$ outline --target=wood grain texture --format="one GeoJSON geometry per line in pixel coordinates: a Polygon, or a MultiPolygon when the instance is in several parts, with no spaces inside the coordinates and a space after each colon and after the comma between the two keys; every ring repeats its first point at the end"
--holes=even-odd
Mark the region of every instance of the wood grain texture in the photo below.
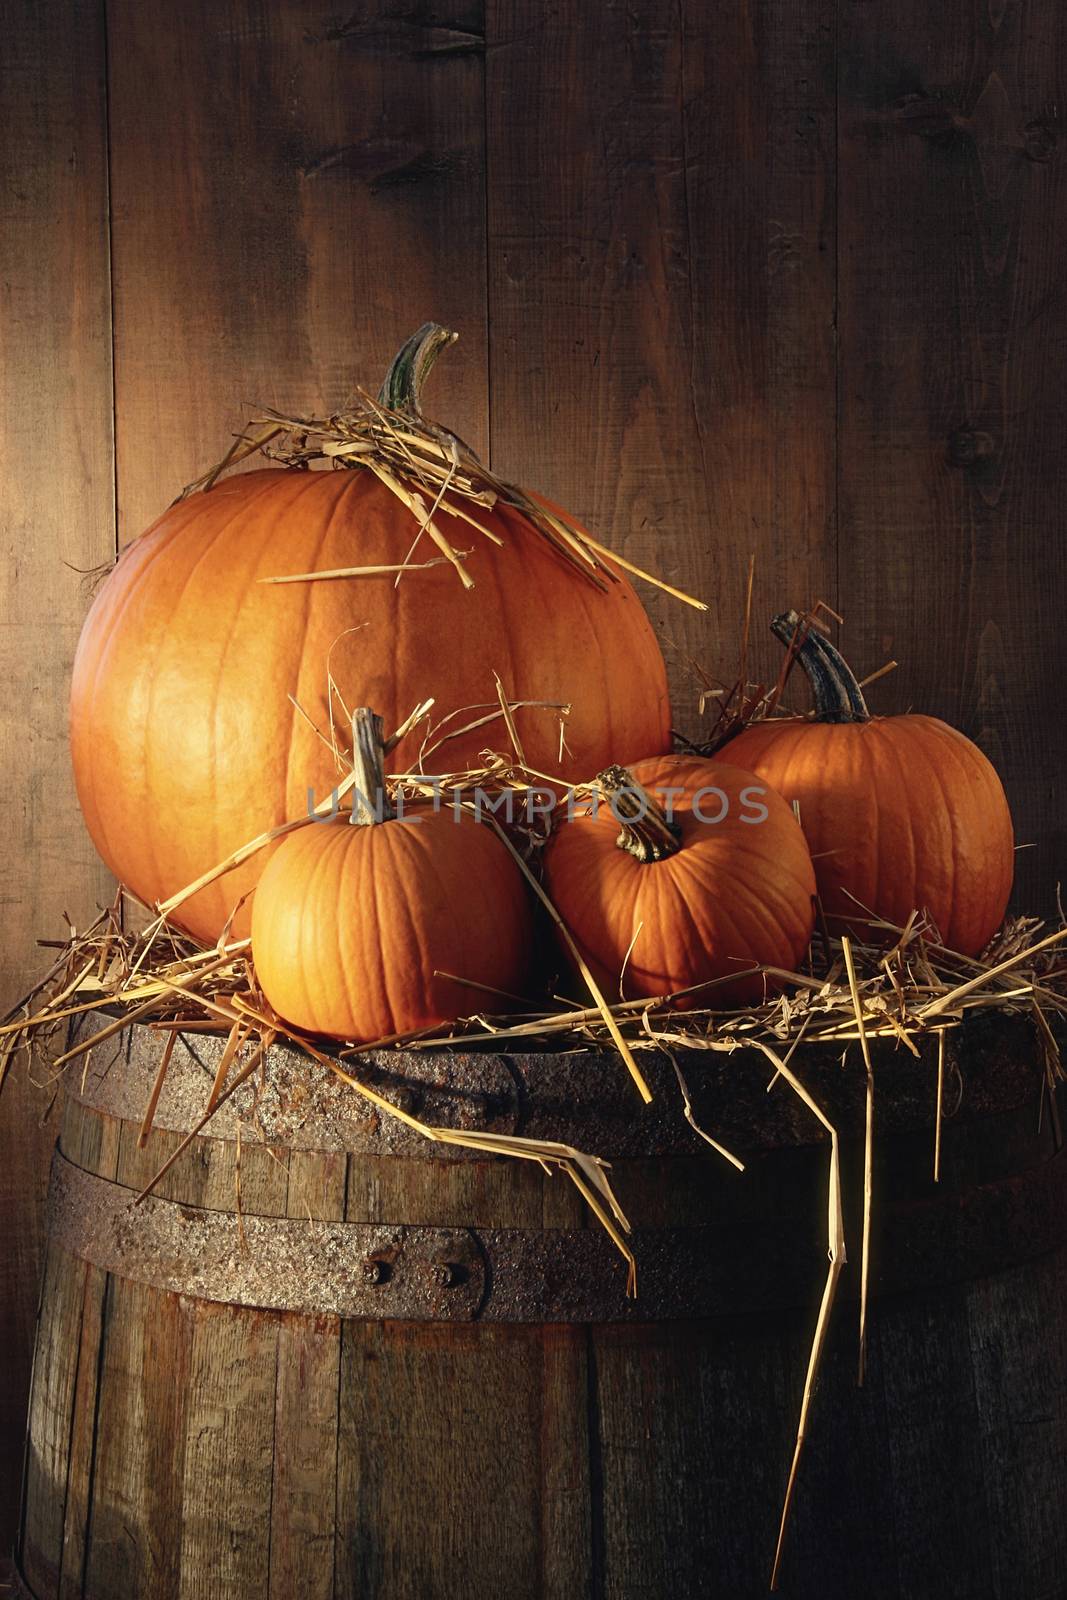
{"type": "MultiPolygon", "coordinates": [[[[782,1129],[738,1176],[712,1156],[616,1160],[612,1178],[628,1210],[673,1230],[678,1252],[694,1222],[720,1221],[723,1243],[704,1240],[725,1275],[739,1250],[777,1276],[781,1236],[801,1218],[809,1291],[788,1308],[761,1315],[740,1292],[726,1315],[640,1323],[554,1324],[451,1320],[342,1319],[316,1310],[270,1311],[197,1298],[136,1281],[135,1233],[149,1213],[122,1206],[126,1266],[109,1276],[50,1243],[35,1371],[22,1560],[41,1597],[199,1600],[224,1583],[235,1598],[305,1594],[323,1599],[589,1595],[614,1600],[764,1594],[821,1281],[819,1216],[825,1204],[825,1146],[797,1147],[782,1129]]],[[[994,1600],[1052,1600],[1065,1549],[1053,1490],[1067,1446],[1067,1404],[1059,1362],[1063,1334],[1064,1252],[946,1285],[934,1269],[920,1293],[883,1293],[890,1247],[923,1256],[922,1212],[938,1205],[943,1236],[957,1239],[996,1174],[1035,1172],[1058,1160],[1047,1124],[1036,1126],[1036,1069],[1026,1103],[982,1115],[974,1092],[946,1131],[942,1186],[932,1189],[929,1135],[883,1129],[875,1188],[881,1199],[866,1387],[855,1390],[854,1264],[848,1269],[819,1384],[784,1569],[783,1591],[801,1598],[867,1592],[876,1600],[924,1600],[932,1592],[994,1600]]],[[[267,1157],[278,1176],[247,1188],[247,1216],[299,1218],[314,1261],[324,1213],[400,1227],[419,1218],[469,1232],[477,1253],[495,1228],[573,1226],[548,1197],[561,1181],[515,1163],[364,1154],[344,1154],[280,1149],[267,1157]]],[[[62,1155],[135,1191],[178,1134],[134,1154],[138,1125],[68,1101],[62,1155]]],[[[205,1204],[233,1212],[235,1129],[225,1138],[198,1138],[167,1175],[168,1191],[190,1223],[205,1204]]],[[[846,1236],[857,1239],[862,1175],[859,1145],[843,1144],[846,1236]]],[[[1025,1201],[1016,1202],[1016,1258],[1027,1235],[1025,1201]]],[[[962,1068],[973,1091],[979,1051],[962,1068]]]]}
{"type": "MultiPolygon", "coordinates": [[[[277,1153],[257,1138],[254,1128],[243,1126],[239,1162],[235,1143],[212,1139],[199,1140],[153,1187],[154,1194],[214,1210],[232,1210],[240,1200],[240,1208],[263,1215],[286,1216],[289,1177],[287,1152],[277,1153]]],[[[117,1179],[137,1192],[153,1182],[164,1165],[182,1144],[182,1136],[155,1128],[142,1149],[138,1143],[138,1130],[131,1124],[123,1124],[117,1179]]]]}
{"type": "Polygon", "coordinates": [[[763,683],[775,680],[780,655],[765,626],[771,615],[790,603],[804,608],[819,598],[836,604],[835,275],[834,248],[837,214],[835,54],[836,8],[832,0],[770,0],[722,9],[687,0],[681,7],[692,324],[689,363],[693,415],[699,419],[708,519],[680,536],[698,564],[700,580],[718,615],[699,662],[732,685],[741,656],[748,560],[755,559],[748,676],[763,683]]]}
{"type": "MultiPolygon", "coordinates": [[[[115,547],[113,409],[117,415],[120,535],[128,540],[221,451],[254,404],[331,405],[380,374],[399,341],[426,316],[457,326],[463,338],[434,377],[427,402],[505,472],[550,492],[624,553],[712,600],[707,618],[645,592],[671,666],[677,726],[697,735],[697,671],[734,675],[748,556],[757,556],[751,672],[765,677],[777,662],[763,619],[781,606],[825,597],[846,614],[842,643],[862,674],[895,655],[902,666],[871,693],[874,710],[929,709],[975,736],[1005,774],[1021,845],[1016,905],[1047,911],[1067,861],[1061,787],[1067,746],[1053,678],[1066,585],[1060,515],[1064,494],[1064,11],[1052,0],[865,6],[850,0],[750,0],[734,8],[464,0],[447,10],[399,0],[332,8],[325,0],[79,6],[0,0],[0,306],[4,319],[3,670],[8,699],[0,745],[7,759],[4,991],[12,1001],[41,967],[33,938],[54,933],[64,908],[79,922],[108,891],[72,804],[64,731],[68,671],[84,603],[79,568],[109,560],[115,547]]],[[[89,1559],[82,1506],[123,1570],[179,1593],[180,1573],[159,1551],[130,1552],[118,1514],[156,1464],[151,1415],[176,1429],[153,1490],[161,1516],[177,1504],[185,1471],[186,1424],[172,1392],[142,1386],[149,1358],[180,1372],[216,1373],[185,1312],[145,1337],[130,1325],[151,1303],[90,1275],[59,1307],[53,1277],[43,1330],[61,1311],[75,1340],[66,1517],[41,1533],[76,1593],[89,1559]],[[115,1434],[96,1415],[129,1382],[141,1411],[115,1434]]],[[[571,1186],[474,1164],[443,1183],[262,1148],[251,1132],[242,1152],[242,1203],[272,1216],[441,1215],[574,1227],[583,1212],[571,1186]]],[[[977,1398],[959,1400],[983,1442],[959,1466],[1012,1536],[992,1554],[997,1591],[1017,1600],[1052,1588],[1040,1555],[1049,1528],[1028,1481],[1027,1431],[1050,1427],[1032,1392],[1025,1424],[1003,1407],[1000,1387],[1042,1356],[1039,1321],[991,1339],[972,1300],[951,1325],[971,1338],[977,1398]]],[[[0,1107],[0,1339],[6,1354],[0,1420],[6,1439],[21,1431],[39,1259],[39,1205],[52,1129],[37,1127],[45,1097],[14,1072],[0,1107]]],[[[335,1527],[316,1499],[315,1431],[325,1421],[332,1357],[310,1332],[281,1328],[276,1347],[306,1361],[315,1398],[275,1495],[289,1571],[335,1527]]],[[[617,1411],[623,1397],[678,1392],[671,1362],[640,1379],[615,1374],[610,1353],[563,1346],[518,1384],[515,1415],[540,1413],[543,1440],[567,1425],[566,1385],[617,1411]]],[[[66,1124],[65,1149],[145,1182],[176,1142],[161,1133],[140,1153],[134,1129],[66,1124]]],[[[855,1456],[883,1483],[891,1417],[924,1399],[873,1377],[853,1419],[855,1456]]],[[[626,1529],[591,1526],[595,1570],[575,1576],[548,1543],[521,1558],[561,1593],[624,1570],[626,1529]]],[[[268,1336],[242,1381],[258,1406],[243,1445],[261,1462],[268,1430],[296,1417],[297,1388],[267,1394],[268,1336]]],[[[232,1150],[206,1150],[160,1191],[228,1207],[235,1196],[232,1150]]],[[[959,1424],[941,1411],[895,1445],[903,1474],[934,1484],[937,1454],[959,1424]]],[[[857,1553],[835,1545],[840,1592],[916,1587],[906,1559],[869,1575],[857,1553]]],[[[630,1471],[642,1440],[627,1417],[589,1458],[593,1475],[630,1471]]],[[[558,1472],[541,1484],[566,1526],[580,1515],[584,1485],[558,1472]]],[[[834,1516],[836,1471],[814,1448],[810,1503],[834,1516]]],[[[0,1452],[0,1521],[13,1522],[20,1452],[0,1452]]],[[[787,1407],[797,1396],[767,1351],[748,1368],[787,1407]]],[[[673,1202],[634,1172],[641,1221],[673,1202]]],[[[46,1410],[34,1419],[41,1450],[58,1461],[64,1444],[46,1410]]],[[[797,1558],[827,1545],[798,1507],[797,1558]]],[[[934,1386],[938,1353],[918,1338],[913,1361],[934,1386]]],[[[233,1572],[256,1573],[253,1519],[233,1572]]],[[[228,1449],[224,1424],[209,1416],[202,1448],[228,1449]]],[[[1004,1314],[1008,1285],[990,1288],[981,1316],[1004,1314]]],[[[872,1503],[863,1474],[849,1484],[850,1507],[872,1503]]],[[[666,1500],[646,1509],[656,1527],[672,1525],[666,1500]]],[[[401,1376],[411,1351],[382,1355],[401,1376]]]]}
{"type": "MultiPolygon", "coordinates": [[[[176,1600],[181,1592],[179,1533],[183,1523],[186,1393],[190,1379],[192,1333],[189,1317],[175,1296],[166,1300],[144,1285],[109,1276],[102,1323],[98,1381],[93,1417],[94,1443],[87,1494],[88,1513],[82,1532],[85,1546],[82,1583],[86,1594],[150,1593],[164,1600],[176,1600]]],[[[73,1594],[82,1593],[76,1570],[68,1575],[73,1594]]]]}
{"type": "MultiPolygon", "coordinates": [[[[229,1307],[198,1304],[191,1309],[192,1331],[185,1403],[184,1466],[180,1498],[180,1550],[175,1550],[181,1573],[180,1600],[214,1600],[220,1592],[261,1596],[269,1593],[270,1541],[279,1327],[277,1318],[250,1310],[235,1317],[229,1307]],[[219,1516],[220,1485],[225,1484],[226,1517],[219,1516]]],[[[175,1520],[159,1519],[159,1534],[176,1548],[175,1520]]]]}
{"type": "Polygon", "coordinates": [[[541,1223],[544,1190],[552,1180],[533,1162],[521,1162],[517,1171],[497,1160],[442,1163],[431,1161],[405,1163],[403,1169],[387,1157],[353,1156],[349,1161],[347,1217],[349,1221],[390,1222],[401,1208],[412,1223],[427,1225],[484,1226],[490,1217],[500,1218],[499,1226],[518,1227],[541,1223]]]}
{"type": "Polygon", "coordinates": [[[989,1579],[998,1527],[990,1517],[977,1420],[977,1405],[970,1363],[959,1358],[968,1348],[966,1296],[948,1293],[935,1304],[919,1303],[908,1320],[896,1319],[892,1331],[883,1329],[884,1372],[892,1489],[887,1509],[895,1529],[900,1593],[914,1600],[931,1591],[958,1599],[991,1590],[989,1579]],[[945,1534],[941,1544],[931,1545],[927,1536],[930,1518],[927,1508],[936,1497],[942,1496],[939,1518],[945,1534]],[[945,1497],[946,1466],[950,1462],[951,1494],[945,1497]]]}
{"type": "Polygon", "coordinates": [[[541,1367],[540,1466],[541,1550],[540,1594],[547,1600],[564,1600],[591,1592],[595,1560],[590,1411],[580,1401],[589,1394],[589,1335],[585,1330],[548,1326],[541,1330],[539,1357],[541,1367]]]}
{"type": "Polygon", "coordinates": [[[85,1270],[76,1380],[73,1396],[73,1415],[71,1420],[64,1518],[64,1533],[59,1588],[60,1600],[70,1600],[83,1594],[89,1547],[87,1537],[95,1462],[101,1351],[103,1342],[103,1321],[107,1292],[107,1275],[88,1263],[85,1270]]]}
{"type": "Polygon", "coordinates": [[[671,1594],[695,1596],[703,1592],[754,1595],[766,1590],[769,1552],[773,1552],[782,1463],[788,1459],[803,1338],[797,1320],[778,1318],[773,1332],[753,1322],[721,1325],[681,1324],[647,1333],[637,1347],[610,1327],[591,1330],[591,1425],[596,1438],[594,1518],[601,1523],[602,1592],[606,1600],[671,1594]],[[758,1431],[750,1397],[761,1395],[758,1431]]]}
{"type": "MultiPolygon", "coordinates": [[[[34,940],[64,935],[63,912],[83,924],[112,892],[77,814],[66,746],[66,704],[70,666],[84,604],[85,571],[113,558],[115,546],[103,33],[100,7],[71,7],[56,0],[12,0],[4,4],[0,72],[0,312],[3,358],[0,430],[5,467],[0,485],[0,676],[4,685],[0,749],[8,778],[2,801],[4,945],[0,958],[0,1011],[15,1003],[40,975],[44,954],[34,940]]],[[[0,1119],[0,1346],[6,1352],[0,1394],[0,1437],[15,1440],[23,1431],[39,1272],[43,1197],[53,1128],[40,1126],[52,1092],[35,1090],[21,1062],[9,1076],[0,1119]]],[[[0,1548],[11,1543],[22,1452],[6,1448],[0,1452],[0,1548]]]]}
{"type": "Polygon", "coordinates": [[[311,1600],[332,1600],[334,1592],[339,1439],[338,1424],[341,1336],[337,1317],[285,1316],[278,1328],[278,1344],[273,1473],[270,1519],[270,1600],[288,1600],[297,1593],[311,1600]]]}
{"type": "Polygon", "coordinates": [[[457,329],[462,338],[435,378],[429,402],[479,450],[486,438],[482,62],[480,5],[470,0],[451,29],[435,25],[428,10],[377,0],[348,13],[326,3],[193,0],[156,27],[139,0],[112,0],[108,7],[111,84],[112,189],[120,527],[123,542],[139,533],[189,480],[216,462],[255,405],[337,408],[360,383],[375,391],[395,350],[421,322],[433,318],[457,329]]]}
{"type": "Polygon", "coordinates": [[[339,1427],[346,1438],[362,1440],[361,1450],[346,1452],[338,1479],[338,1547],[336,1591],[339,1600],[376,1595],[412,1600],[457,1593],[478,1596],[539,1593],[541,1567],[540,1448],[540,1331],[535,1328],[351,1322],[343,1326],[339,1427]]]}
{"type": "MultiPolygon", "coordinates": [[[[335,1316],[284,1316],[278,1323],[273,1472],[271,1491],[269,1600],[287,1600],[298,1592],[312,1600],[332,1600],[334,1592],[339,1450],[338,1422],[341,1358],[341,1326],[335,1316]]],[[[288,1151],[287,1216],[307,1220],[313,1238],[317,1222],[345,1217],[346,1155],[288,1151]]]]}
{"type": "MultiPolygon", "coordinates": [[[[671,664],[676,727],[696,735],[699,672],[733,675],[738,661],[749,556],[757,557],[756,617],[782,604],[781,595],[833,597],[834,545],[833,191],[834,109],[831,5],[676,8],[645,4],[533,8],[519,0],[490,0],[487,73],[490,339],[493,460],[498,469],[544,488],[629,558],[711,602],[706,618],[643,586],[642,593],[671,664]]],[[[753,646],[753,668],[774,658],[761,639],[753,646]]]]}
{"type": "Polygon", "coordinates": [[[1049,713],[1049,664],[1067,593],[1061,526],[1067,405],[1061,380],[1064,316],[1061,266],[1067,242],[1062,129],[1067,53],[1067,17],[1054,0],[992,6],[968,2],[931,9],[910,1],[891,10],[852,5],[842,8],[839,183],[840,487],[840,607],[846,616],[845,649],[862,673],[895,656],[902,666],[871,695],[874,711],[921,709],[941,716],[978,741],[1004,777],[1023,849],[1017,855],[1017,905],[1048,912],[1066,859],[1061,789],[1067,758],[1064,718],[1049,713]]]}
{"type": "Polygon", "coordinates": [[[1048,1559],[1047,1531],[1062,1521],[1061,1497],[1048,1495],[1035,1480],[1035,1464],[1042,1453],[1059,1462],[1060,1482],[1067,1470],[1067,1293],[1052,1256],[1036,1264],[1022,1295],[1018,1270],[972,1286],[968,1299],[968,1346],[975,1376],[975,1392],[991,1523],[999,1532],[991,1551],[994,1580],[1005,1600],[1021,1600],[1030,1595],[1054,1595],[1064,1572],[1048,1559]]]}
{"type": "Polygon", "coordinates": [[[26,1513],[23,1538],[27,1554],[27,1575],[31,1583],[48,1593],[58,1590],[62,1562],[70,1425],[78,1374],[81,1314],[86,1267],[84,1263],[67,1263],[56,1253],[50,1255],[43,1278],[34,1365],[34,1382],[28,1426],[25,1499],[26,1513]]]}

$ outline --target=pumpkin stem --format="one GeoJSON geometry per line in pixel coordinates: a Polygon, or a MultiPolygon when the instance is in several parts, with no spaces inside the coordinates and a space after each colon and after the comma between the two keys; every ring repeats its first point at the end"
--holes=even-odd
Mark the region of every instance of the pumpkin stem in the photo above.
{"type": "Polygon", "coordinates": [[[614,764],[597,775],[596,783],[622,828],[615,843],[643,863],[658,861],[677,853],[680,847],[680,830],[666,816],[628,770],[614,764]]]}
{"type": "Polygon", "coordinates": [[[384,778],[384,743],[382,718],[364,706],[353,713],[353,771],[355,782],[350,823],[360,825],[372,825],[392,819],[396,815],[390,804],[384,778]]]}
{"type": "Polygon", "coordinates": [[[420,403],[422,386],[440,352],[456,341],[458,334],[432,322],[427,322],[405,342],[394,358],[379,393],[379,402],[393,411],[405,411],[417,417],[421,416],[420,403]]]}
{"type": "MultiPolygon", "coordinates": [[[[806,676],[812,691],[816,720],[826,723],[864,722],[870,720],[870,714],[857,679],[837,649],[820,633],[809,626],[795,650],[795,656],[806,676]]],[[[799,629],[805,626],[794,609],[773,618],[771,625],[772,631],[787,646],[792,645],[799,629]]]]}

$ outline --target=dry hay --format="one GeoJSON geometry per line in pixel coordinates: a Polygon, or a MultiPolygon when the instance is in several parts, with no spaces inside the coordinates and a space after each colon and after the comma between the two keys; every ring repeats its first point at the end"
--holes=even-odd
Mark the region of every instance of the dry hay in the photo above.
{"type": "MultiPolygon", "coordinates": [[[[717,1154],[740,1170],[743,1163],[697,1123],[675,1052],[759,1050],[769,1062],[770,1084],[783,1080],[829,1136],[828,1269],[818,1310],[780,1523],[771,1584],[776,1585],[816,1379],[845,1254],[838,1132],[791,1064],[800,1044],[860,1045],[867,1077],[858,1381],[865,1359],[875,1100],[869,1041],[888,1037],[917,1056],[924,1036],[937,1037],[937,1104],[932,1171],[939,1176],[946,1036],[979,1008],[1031,1014],[1042,1045],[1048,1101],[1062,1070],[1053,1022],[1067,1010],[1067,967],[1060,958],[1067,920],[1048,931],[1033,917],[1010,920],[978,959],[951,951],[919,910],[902,926],[891,925],[857,903],[851,937],[833,938],[821,913],[803,971],[739,967],[767,978],[764,999],[742,1010],[716,1008],[716,983],[647,1000],[609,998],[599,989],[535,872],[546,819],[539,815],[506,830],[490,817],[571,954],[589,992],[582,1000],[554,994],[540,1007],[518,1011],[463,973],[443,974],[471,988],[471,1012],[447,1028],[339,1048],[296,1031],[272,1011],[257,982],[248,939],[234,940],[226,929],[215,947],[203,950],[173,923],[186,899],[285,833],[311,823],[305,816],[257,837],[179,893],[150,909],[123,888],[88,929],[68,929],[47,972],[0,1025],[0,1086],[18,1055],[29,1057],[53,1084],[104,1039],[137,1022],[160,1032],[160,1063],[139,1138],[147,1141],[178,1032],[214,1032],[226,1040],[201,1120],[137,1199],[143,1199],[242,1083],[266,1067],[272,1043],[285,1040],[379,1108],[427,1138],[562,1170],[576,1186],[627,1263],[627,1294],[636,1294],[636,1264],[626,1239],[631,1228],[611,1188],[606,1161],[567,1145],[429,1126],[381,1095],[357,1075],[360,1055],[394,1045],[409,1050],[469,1047],[616,1048],[642,1099],[652,1098],[639,1061],[645,1051],[663,1052],[675,1063],[683,1116],[717,1154]],[[62,1048],[71,1019],[102,1009],[110,1018],[90,1039],[62,1048]],[[138,933],[127,928],[130,910],[149,923],[138,933]]],[[[499,498],[517,507],[595,583],[611,577],[601,557],[637,573],[577,528],[488,473],[459,440],[430,423],[393,413],[363,394],[345,413],[323,420],[268,416],[197,486],[209,487],[223,468],[261,449],[299,469],[318,459],[372,470],[396,493],[466,583],[462,554],[451,547],[434,520],[442,509],[495,538],[458,500],[489,506],[499,498]]],[[[526,766],[513,712],[533,703],[510,699],[498,678],[496,701],[474,708],[463,732],[503,724],[512,754],[485,753],[480,769],[429,777],[425,764],[456,729],[431,720],[432,699],[417,707],[388,743],[389,750],[423,724],[415,770],[390,778],[392,797],[435,797],[448,788],[470,805],[473,792],[522,794],[553,779],[526,766]]],[[[732,686],[705,679],[702,709],[712,703],[718,715],[699,751],[710,755],[745,725],[784,712],[783,694],[804,628],[798,629],[773,685],[750,684],[745,677],[753,580],[751,566],[740,669],[732,686]]],[[[332,800],[319,802],[315,815],[328,815],[352,791],[351,752],[338,728],[351,720],[327,666],[329,727],[314,730],[330,748],[341,777],[332,800]]],[[[335,573],[278,574],[277,583],[361,576],[368,568],[335,573]]],[[[821,627],[827,607],[819,602],[804,616],[804,627],[821,627]]],[[[559,719],[561,753],[568,707],[538,704],[559,719]]],[[[395,578],[409,569],[417,537],[395,578]]]]}
{"type": "MultiPolygon", "coordinates": [[[[475,585],[464,564],[469,552],[458,551],[441,525],[446,517],[498,545],[503,541],[476,512],[504,505],[519,512],[585,580],[602,589],[617,580],[615,568],[646,581],[700,611],[708,605],[623,558],[566,515],[492,472],[456,434],[417,411],[395,409],[360,388],[342,410],[323,417],[305,417],[263,408],[236,437],[220,463],[183,490],[183,496],[210,488],[226,470],[257,454],[297,471],[319,465],[372,472],[412,515],[418,531],[404,561],[392,566],[357,567],[325,572],[279,574],[261,581],[287,583],[394,573],[398,582],[403,573],[447,560],[466,589],[475,585]],[[413,563],[414,550],[425,533],[440,553],[431,562],[413,563]]],[[[458,336],[439,328],[428,359],[458,336]]],[[[435,331],[428,324],[409,343],[435,331]]]]}
{"type": "MultiPolygon", "coordinates": [[[[272,1042],[286,1040],[389,1116],[396,1117],[429,1140],[459,1144],[490,1155],[535,1161],[570,1178],[627,1262],[627,1294],[636,1294],[636,1263],[626,1239],[631,1227],[612,1190],[606,1161],[568,1145],[428,1126],[380,1094],[358,1076],[358,1058],[371,1048],[442,1049],[474,1045],[583,1048],[615,1044],[643,1098],[651,1097],[638,1061],[645,1051],[665,1051],[675,1064],[684,1114],[706,1143],[740,1170],[742,1163],[696,1122],[675,1052],[755,1047],[767,1057],[772,1083],[781,1078],[823,1125],[829,1137],[828,1269],[816,1320],[771,1578],[776,1586],[812,1399],[845,1253],[838,1131],[792,1068],[800,1044],[861,1045],[867,1080],[858,1381],[862,1382],[865,1353],[875,1100],[868,1042],[889,1036],[916,1055],[925,1034],[938,1038],[937,1116],[933,1144],[934,1177],[939,1174],[945,1036],[978,1008],[1030,1012],[1038,1026],[1049,1090],[1063,1073],[1052,1020],[1067,1012],[1067,969],[1059,958],[1067,924],[1046,932],[1034,918],[1010,921],[979,959],[966,958],[944,947],[935,929],[917,913],[897,928],[857,908],[856,921],[868,936],[833,939],[822,921],[803,972],[761,969],[769,981],[764,1000],[743,1010],[715,1009],[714,984],[652,1000],[607,999],[585,969],[589,1003],[554,996],[542,1009],[521,1012],[487,1002],[484,989],[469,983],[478,1007],[451,1026],[414,1036],[330,1048],[290,1027],[272,1011],[258,986],[248,941],[222,937],[215,948],[202,949],[176,929],[170,917],[205,878],[156,910],[140,934],[123,928],[127,908],[149,911],[123,889],[87,930],[70,928],[45,976],[0,1026],[0,1085],[20,1051],[44,1063],[51,1082],[86,1059],[93,1045],[137,1022],[161,1033],[160,1066],[142,1124],[141,1143],[147,1139],[178,1032],[214,1032],[227,1041],[200,1121],[138,1198],[146,1196],[240,1085],[265,1066],[272,1042]],[[90,1039],[54,1053],[72,1019],[94,1009],[115,1013],[90,1039]],[[254,1046],[237,1071],[231,1070],[243,1046],[254,1046]]],[[[479,772],[449,775],[450,786],[524,790],[536,778],[515,761],[495,756],[479,772]]],[[[538,842],[531,831],[513,838],[492,821],[567,942],[574,944],[528,862],[538,842]]],[[[416,772],[391,781],[413,795],[427,792],[431,782],[416,772]]],[[[237,853],[242,860],[284,830],[274,830],[237,853]]],[[[206,879],[228,871],[232,857],[206,879]]]]}

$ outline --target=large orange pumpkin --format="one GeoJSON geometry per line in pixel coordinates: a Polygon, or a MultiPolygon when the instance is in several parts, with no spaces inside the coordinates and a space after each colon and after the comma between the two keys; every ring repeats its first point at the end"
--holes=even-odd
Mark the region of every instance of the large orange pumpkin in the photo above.
{"type": "MultiPolygon", "coordinates": [[[[275,468],[234,476],[173,506],[126,550],[99,592],[83,628],[72,675],[71,740],[77,791],[92,839],[111,870],[148,903],[175,894],[265,830],[305,813],[309,787],[320,800],[337,781],[332,753],[286,697],[292,695],[321,730],[327,727],[327,663],[346,706],[373,703],[393,728],[428,696],[453,732],[497,706],[496,673],[510,698],[571,704],[562,756],[557,714],[530,708],[514,715],[531,766],[566,783],[588,778],[608,759],[668,748],[670,716],[665,669],[651,626],[631,585],[621,576],[597,588],[513,507],[473,508],[502,543],[495,545],[466,523],[440,515],[455,541],[471,549],[465,565],[476,586],[468,593],[448,563],[408,573],[264,586],[262,577],[403,562],[417,530],[411,514],[369,470],[299,472],[275,468]]],[[[193,934],[212,941],[266,864],[262,853],[183,904],[179,920],[193,934]]],[[[459,771],[506,738],[499,728],[482,726],[445,744],[429,759],[428,771],[459,771]]],[[[417,413],[417,392],[393,384],[389,400],[417,413]]],[[[240,913],[234,932],[247,933],[247,912],[240,913]]]]}
{"type": "Polygon", "coordinates": [[[812,933],[815,878],[805,839],[789,807],[753,775],[697,757],[676,756],[640,761],[628,770],[612,767],[599,776],[602,799],[594,808],[559,823],[546,848],[544,862],[548,893],[596,978],[610,997],[618,995],[621,977],[627,999],[694,991],[679,1003],[719,1007],[760,997],[776,980],[742,975],[761,964],[794,971],[806,950],[812,933]]]}
{"type": "MultiPolygon", "coordinates": [[[[869,936],[868,914],[902,927],[913,911],[928,912],[947,946],[969,956],[978,953],[1001,925],[1010,895],[1014,869],[1013,823],[1000,779],[986,756],[964,735],[936,718],[917,714],[871,718],[856,679],[834,647],[816,631],[805,632],[795,654],[811,684],[816,720],[775,719],[749,727],[724,747],[718,758],[756,773],[799,808],[800,819],[815,862],[820,898],[832,928],[869,936]]],[[[802,624],[794,611],[773,620],[774,632],[789,645],[802,624]]]]}
{"type": "Polygon", "coordinates": [[[519,870],[493,829],[462,810],[409,806],[401,819],[387,806],[381,761],[381,719],[364,709],[356,714],[358,797],[352,815],[307,825],[286,836],[264,870],[253,897],[252,948],[257,976],[267,999],[282,1018],[304,1030],[362,1043],[443,1024],[485,1005],[485,986],[512,997],[524,991],[531,921],[528,896],[519,870]]]}

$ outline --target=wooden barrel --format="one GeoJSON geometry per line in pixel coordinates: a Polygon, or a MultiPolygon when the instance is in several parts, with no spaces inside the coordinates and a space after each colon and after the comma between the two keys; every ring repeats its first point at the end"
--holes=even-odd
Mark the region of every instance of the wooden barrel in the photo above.
{"type": "MultiPolygon", "coordinates": [[[[232,1098],[142,1205],[131,1203],[200,1116],[219,1055],[218,1042],[192,1033],[178,1041],[146,1149],[137,1136],[163,1041],[144,1027],[95,1046],[87,1069],[71,1077],[55,1162],[27,1444],[19,1566],[26,1593],[108,1600],[345,1600],[586,1596],[622,1599],[765,1594],[815,1316],[826,1272],[827,1146],[821,1127],[756,1052],[680,1056],[699,1123],[748,1162],[740,1176],[686,1125],[672,1062],[643,1056],[655,1100],[643,1110],[617,1056],[385,1053],[359,1063],[368,1081],[427,1122],[561,1139],[612,1159],[614,1186],[633,1223],[639,1298],[626,1300],[624,1263],[565,1176],[425,1141],[289,1050],[273,1049],[267,1073],[232,1098]]],[[[842,1132],[848,1256],[800,1478],[781,1583],[785,1595],[1047,1600],[1064,1594],[1067,1553],[1062,1504],[1067,1434],[1063,1227],[1064,1167],[1036,1043],[1025,1021],[985,1016],[951,1039],[939,1185],[932,1182],[936,1074],[931,1056],[879,1050],[871,1318],[866,1385],[855,1386],[864,1069],[836,1053],[798,1052],[793,1064],[842,1132]]]]}

